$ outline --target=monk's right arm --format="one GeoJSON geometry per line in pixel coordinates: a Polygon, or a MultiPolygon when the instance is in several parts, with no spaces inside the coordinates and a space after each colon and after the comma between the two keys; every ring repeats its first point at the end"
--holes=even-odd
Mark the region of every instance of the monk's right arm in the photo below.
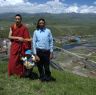
{"type": "Polygon", "coordinates": [[[22,41],[25,40],[21,37],[12,36],[12,31],[10,27],[10,30],[8,38],[11,39],[22,41]]]}

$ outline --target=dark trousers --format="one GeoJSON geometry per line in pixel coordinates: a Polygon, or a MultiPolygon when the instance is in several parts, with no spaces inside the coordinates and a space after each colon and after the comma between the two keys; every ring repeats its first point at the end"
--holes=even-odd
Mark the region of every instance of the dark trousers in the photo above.
{"type": "Polygon", "coordinates": [[[49,50],[45,50],[37,49],[37,55],[39,56],[40,60],[41,61],[37,62],[37,65],[40,76],[40,79],[42,79],[46,77],[47,78],[49,78],[51,75],[50,69],[49,64],[50,66],[50,61],[49,57],[50,55],[50,51],[49,50]]]}

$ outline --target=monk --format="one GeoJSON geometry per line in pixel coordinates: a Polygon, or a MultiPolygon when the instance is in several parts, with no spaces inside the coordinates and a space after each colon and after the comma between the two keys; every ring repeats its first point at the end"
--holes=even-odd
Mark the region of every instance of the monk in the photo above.
{"type": "Polygon", "coordinates": [[[8,69],[8,74],[9,76],[14,75],[16,75],[22,77],[24,74],[25,69],[23,64],[22,63],[21,58],[20,60],[21,56],[24,56],[25,52],[24,54],[25,50],[30,49],[31,49],[31,40],[30,35],[28,31],[27,27],[22,24],[22,16],[20,14],[16,14],[15,19],[15,23],[11,25],[9,34],[9,38],[11,42],[10,54],[9,58],[8,69]]]}

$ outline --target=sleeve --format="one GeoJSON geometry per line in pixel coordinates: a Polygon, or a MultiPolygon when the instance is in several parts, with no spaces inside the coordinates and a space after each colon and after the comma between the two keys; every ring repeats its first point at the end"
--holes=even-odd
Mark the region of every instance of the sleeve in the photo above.
{"type": "Polygon", "coordinates": [[[36,54],[36,31],[34,31],[33,36],[33,53],[36,54]]]}
{"type": "Polygon", "coordinates": [[[51,31],[49,33],[49,42],[50,48],[50,52],[53,52],[53,37],[51,31]]]}

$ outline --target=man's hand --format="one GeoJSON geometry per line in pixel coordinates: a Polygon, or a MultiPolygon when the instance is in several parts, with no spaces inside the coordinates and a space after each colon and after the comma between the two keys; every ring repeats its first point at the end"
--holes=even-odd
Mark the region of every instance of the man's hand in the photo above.
{"type": "Polygon", "coordinates": [[[50,59],[54,58],[53,57],[53,52],[51,52],[50,55],[50,59]]]}
{"type": "Polygon", "coordinates": [[[18,37],[18,40],[22,42],[24,41],[24,38],[22,37],[18,37]]]}
{"type": "Polygon", "coordinates": [[[27,38],[23,40],[26,41],[30,41],[28,42],[32,41],[32,38],[27,38]]]}
{"type": "Polygon", "coordinates": [[[40,59],[36,54],[35,56],[36,62],[40,61],[40,59]]]}

